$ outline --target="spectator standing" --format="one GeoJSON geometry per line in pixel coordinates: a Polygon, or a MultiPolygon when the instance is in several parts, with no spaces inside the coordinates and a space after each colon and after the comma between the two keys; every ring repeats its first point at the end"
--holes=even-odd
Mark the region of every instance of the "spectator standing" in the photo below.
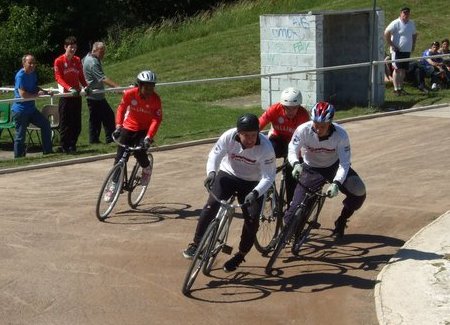
{"type": "MultiPolygon", "coordinates": [[[[111,135],[115,128],[115,118],[113,110],[107,101],[104,92],[94,93],[86,97],[89,111],[89,143],[100,143],[100,136],[102,124],[105,132],[105,142],[109,143],[113,141],[111,135]]],[[[95,42],[90,53],[89,52],[83,60],[83,71],[90,90],[98,90],[103,91],[105,88],[105,84],[111,87],[119,87],[119,85],[106,76],[103,70],[101,61],[105,55],[106,47],[103,42],[95,42]]]]}
{"type": "Polygon", "coordinates": [[[67,153],[72,153],[76,152],[76,147],[79,136],[81,132],[81,112],[82,104],[80,94],[82,86],[87,87],[87,83],[84,76],[81,61],[79,57],[75,55],[77,48],[77,41],[74,36],[70,36],[65,39],[64,45],[65,53],[56,58],[54,62],[54,71],[55,79],[58,84],[59,92],[66,93],[72,93],[71,97],[61,97],[59,101],[60,127],[61,151],[67,153]]]}
{"type": "MultiPolygon", "coordinates": [[[[279,102],[272,105],[259,117],[259,126],[261,130],[268,124],[271,123],[271,128],[269,132],[269,139],[273,145],[276,156],[276,158],[287,158],[288,150],[288,146],[294,132],[299,125],[310,120],[308,111],[302,105],[302,95],[300,91],[290,86],[282,91],[279,102]]],[[[286,170],[286,193],[288,205],[290,205],[297,182],[292,176],[292,166],[287,163],[286,170]]]]}
{"type": "MultiPolygon", "coordinates": [[[[12,106],[12,114],[16,129],[14,143],[14,158],[24,157],[26,154],[26,148],[25,144],[27,127],[32,123],[41,129],[41,136],[44,154],[52,153],[51,129],[49,121],[37,110],[34,100],[15,102],[12,106]]],[[[46,92],[38,86],[38,78],[35,70],[36,64],[34,56],[30,54],[25,54],[22,59],[22,63],[23,67],[18,71],[15,77],[15,83],[14,92],[15,98],[22,98],[27,99],[46,94],[46,92]]]]}
{"type": "MultiPolygon", "coordinates": [[[[384,34],[385,39],[390,48],[391,56],[392,60],[409,58],[411,54],[414,51],[417,37],[417,33],[415,23],[410,18],[410,8],[404,6],[400,11],[400,16],[389,24],[386,28],[384,34]]],[[[409,62],[393,62],[393,76],[394,94],[398,96],[405,95],[406,93],[403,88],[406,71],[408,71],[409,66],[409,62]]]]}

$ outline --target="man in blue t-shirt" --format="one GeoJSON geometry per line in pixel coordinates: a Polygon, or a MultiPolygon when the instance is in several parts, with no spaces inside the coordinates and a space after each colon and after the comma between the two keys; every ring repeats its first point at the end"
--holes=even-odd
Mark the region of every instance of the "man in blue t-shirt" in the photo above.
{"type": "MultiPolygon", "coordinates": [[[[24,157],[26,154],[26,145],[25,147],[26,132],[29,125],[31,123],[40,128],[44,154],[52,153],[51,129],[49,121],[37,110],[34,100],[28,100],[15,102],[12,106],[12,117],[15,123],[16,130],[14,144],[14,158],[24,157]]],[[[38,87],[37,76],[35,70],[36,64],[34,56],[30,54],[25,54],[22,59],[23,68],[18,71],[15,77],[15,86],[14,90],[15,98],[30,99],[47,93],[38,87]]]]}

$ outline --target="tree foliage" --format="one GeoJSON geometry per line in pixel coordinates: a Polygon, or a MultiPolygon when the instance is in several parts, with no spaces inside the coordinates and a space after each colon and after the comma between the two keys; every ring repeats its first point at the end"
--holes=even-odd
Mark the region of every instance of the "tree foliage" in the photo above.
{"type": "Polygon", "coordinates": [[[189,16],[193,15],[200,11],[209,10],[220,3],[230,3],[236,0],[124,0],[60,0],[56,1],[40,0],[0,0],[0,84],[12,84],[15,72],[21,67],[20,60],[24,53],[31,53],[35,55],[39,62],[50,67],[55,57],[63,52],[63,40],[71,34],[78,38],[78,55],[83,56],[87,53],[92,43],[98,40],[107,38],[109,32],[143,26],[151,26],[158,25],[166,19],[189,16]]]}

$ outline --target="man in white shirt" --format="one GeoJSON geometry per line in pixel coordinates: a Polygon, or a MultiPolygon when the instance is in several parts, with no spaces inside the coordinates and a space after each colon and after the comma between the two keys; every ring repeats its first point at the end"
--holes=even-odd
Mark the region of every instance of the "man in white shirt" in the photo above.
{"type": "MultiPolygon", "coordinates": [[[[328,197],[336,197],[340,190],[346,197],[343,201],[343,207],[340,215],[336,221],[333,233],[338,239],[343,237],[348,218],[361,207],[366,197],[365,185],[359,176],[351,167],[351,153],[350,144],[347,132],[340,126],[332,121],[335,111],[334,106],[326,102],[318,102],[311,111],[311,121],[300,125],[296,130],[289,145],[288,159],[293,168],[293,175],[296,180],[301,176],[303,185],[312,188],[320,187],[327,181],[331,183],[327,190],[328,197]],[[304,163],[300,164],[300,157],[303,158],[304,163]]],[[[305,194],[305,189],[302,185],[298,184],[295,191],[293,200],[284,217],[286,223],[292,218],[298,205],[303,201],[305,194]]]]}
{"type": "MultiPolygon", "coordinates": [[[[385,39],[390,48],[391,56],[392,60],[409,58],[415,47],[417,37],[417,33],[415,23],[410,18],[410,8],[404,6],[400,11],[400,16],[389,24],[386,28],[384,34],[385,39]]],[[[409,67],[409,62],[393,62],[393,76],[394,94],[398,96],[405,95],[406,93],[403,88],[404,81],[406,73],[409,67]]]]}
{"type": "MultiPolygon", "coordinates": [[[[224,269],[227,273],[233,271],[244,261],[245,255],[250,251],[253,245],[259,225],[259,215],[262,207],[264,194],[270,187],[274,181],[276,173],[276,161],[274,149],[267,137],[259,132],[259,122],[258,117],[252,114],[244,114],[238,118],[236,127],[224,132],[209,153],[206,169],[207,177],[204,182],[205,186],[209,189],[221,200],[228,200],[236,191],[239,202],[245,202],[246,206],[242,207],[244,222],[238,253],[224,264],[224,269]]],[[[192,259],[195,253],[203,235],[211,221],[218,212],[220,205],[214,197],[210,195],[200,215],[193,241],[182,254],[185,258],[192,259]]]]}

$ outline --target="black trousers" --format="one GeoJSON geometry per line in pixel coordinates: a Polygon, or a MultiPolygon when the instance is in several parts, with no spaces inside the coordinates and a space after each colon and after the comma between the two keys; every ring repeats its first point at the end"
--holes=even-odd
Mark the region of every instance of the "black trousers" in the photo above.
{"type": "MultiPolygon", "coordinates": [[[[136,131],[132,131],[122,128],[121,133],[119,137],[119,143],[130,146],[136,146],[140,144],[146,136],[147,130],[136,131]]],[[[150,164],[146,150],[138,150],[133,152],[134,156],[139,163],[142,168],[147,168],[150,164]]],[[[114,162],[115,165],[119,161],[123,154],[125,150],[122,146],[118,146],[117,153],[114,162]]]]}
{"type": "MultiPolygon", "coordinates": [[[[247,194],[250,193],[259,182],[247,181],[236,177],[220,170],[217,174],[212,190],[215,195],[220,199],[228,200],[237,191],[237,197],[239,202],[243,202],[247,194]]],[[[261,194],[255,207],[242,207],[242,213],[244,218],[244,222],[239,247],[239,251],[245,254],[250,251],[254,243],[259,226],[259,215],[262,207],[263,197],[261,194]]],[[[210,195],[202,211],[201,211],[193,242],[198,245],[209,224],[216,215],[220,207],[220,203],[218,202],[210,195]]]]}
{"type": "Polygon", "coordinates": [[[87,103],[90,115],[89,116],[89,143],[98,143],[100,140],[100,136],[102,125],[105,133],[105,142],[109,143],[113,141],[111,135],[115,128],[115,116],[113,111],[106,99],[96,100],[91,99],[87,99],[87,103]]]}
{"type": "Polygon", "coordinates": [[[60,129],[60,141],[61,147],[65,150],[72,148],[76,148],[77,141],[79,136],[81,132],[81,108],[82,106],[81,97],[62,97],[59,101],[60,129]]]}

